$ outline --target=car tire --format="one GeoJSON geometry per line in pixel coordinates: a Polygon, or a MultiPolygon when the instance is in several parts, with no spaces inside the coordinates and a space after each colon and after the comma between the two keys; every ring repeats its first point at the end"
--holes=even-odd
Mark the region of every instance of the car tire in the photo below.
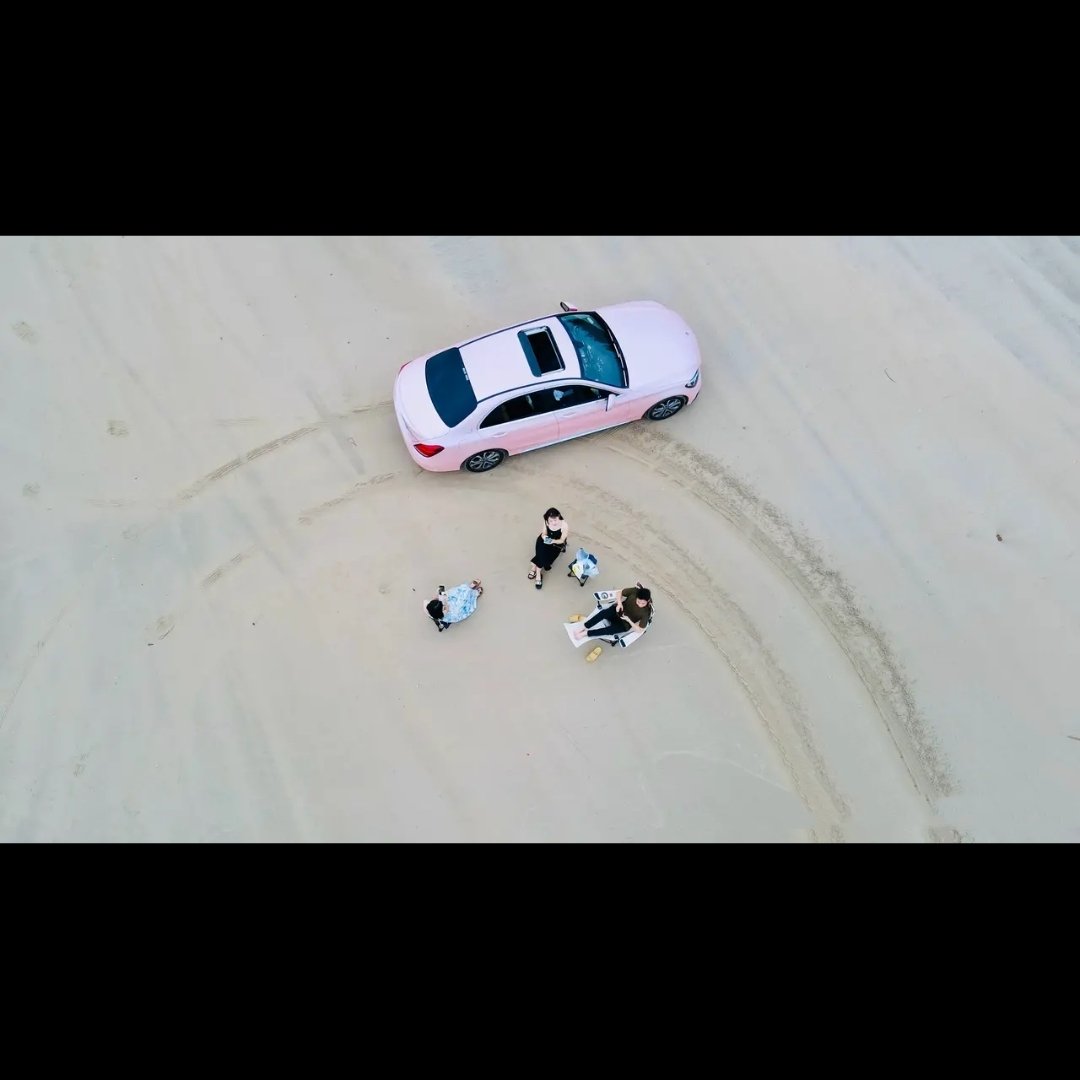
{"type": "Polygon", "coordinates": [[[505,460],[508,455],[506,451],[499,449],[493,449],[477,453],[466,459],[462,465],[462,469],[474,473],[486,472],[495,468],[505,460]]]}
{"type": "Polygon", "coordinates": [[[643,419],[657,421],[669,418],[679,412],[687,403],[688,399],[684,396],[673,396],[664,399],[651,407],[644,415],[643,419]]]}

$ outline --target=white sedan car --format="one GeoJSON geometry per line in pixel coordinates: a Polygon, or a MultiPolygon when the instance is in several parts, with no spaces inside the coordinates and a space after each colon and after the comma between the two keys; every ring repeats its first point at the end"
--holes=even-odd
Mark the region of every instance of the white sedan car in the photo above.
{"type": "Polygon", "coordinates": [[[562,311],[482,335],[405,363],[394,383],[393,401],[401,433],[413,460],[427,470],[486,472],[513,455],[639,419],[662,420],[671,417],[695,399],[700,390],[700,352],[696,336],[681,316],[657,302],[645,299],[582,312],[562,302],[562,311]]]}

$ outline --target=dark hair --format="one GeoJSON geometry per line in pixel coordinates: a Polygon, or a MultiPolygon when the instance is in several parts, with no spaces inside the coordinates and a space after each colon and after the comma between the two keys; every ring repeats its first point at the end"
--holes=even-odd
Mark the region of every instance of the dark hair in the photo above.
{"type": "Polygon", "coordinates": [[[443,605],[441,601],[437,599],[433,599],[426,604],[426,609],[429,615],[437,621],[442,619],[443,613],[443,605]]]}
{"type": "Polygon", "coordinates": [[[651,601],[651,591],[646,587],[640,587],[638,590],[638,597],[647,602],[651,601]]]}
{"type": "Polygon", "coordinates": [[[552,507],[545,511],[544,516],[545,520],[552,517],[563,518],[559,510],[553,507],[552,507]]]}

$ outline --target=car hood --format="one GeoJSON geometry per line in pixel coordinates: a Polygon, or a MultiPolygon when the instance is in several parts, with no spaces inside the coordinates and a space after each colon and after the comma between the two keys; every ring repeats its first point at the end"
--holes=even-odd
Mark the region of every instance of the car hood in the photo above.
{"type": "Polygon", "coordinates": [[[631,388],[688,380],[700,365],[700,351],[696,336],[680,315],[656,301],[636,301],[597,309],[618,341],[625,358],[631,388]]]}

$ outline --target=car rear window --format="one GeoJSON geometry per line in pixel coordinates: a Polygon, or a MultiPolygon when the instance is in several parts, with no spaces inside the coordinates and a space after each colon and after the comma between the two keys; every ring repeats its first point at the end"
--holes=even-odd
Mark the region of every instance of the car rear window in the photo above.
{"type": "Polygon", "coordinates": [[[474,393],[459,350],[453,347],[429,358],[425,366],[426,385],[432,402],[442,421],[450,428],[455,427],[473,412],[477,404],[477,399],[474,393]]]}

